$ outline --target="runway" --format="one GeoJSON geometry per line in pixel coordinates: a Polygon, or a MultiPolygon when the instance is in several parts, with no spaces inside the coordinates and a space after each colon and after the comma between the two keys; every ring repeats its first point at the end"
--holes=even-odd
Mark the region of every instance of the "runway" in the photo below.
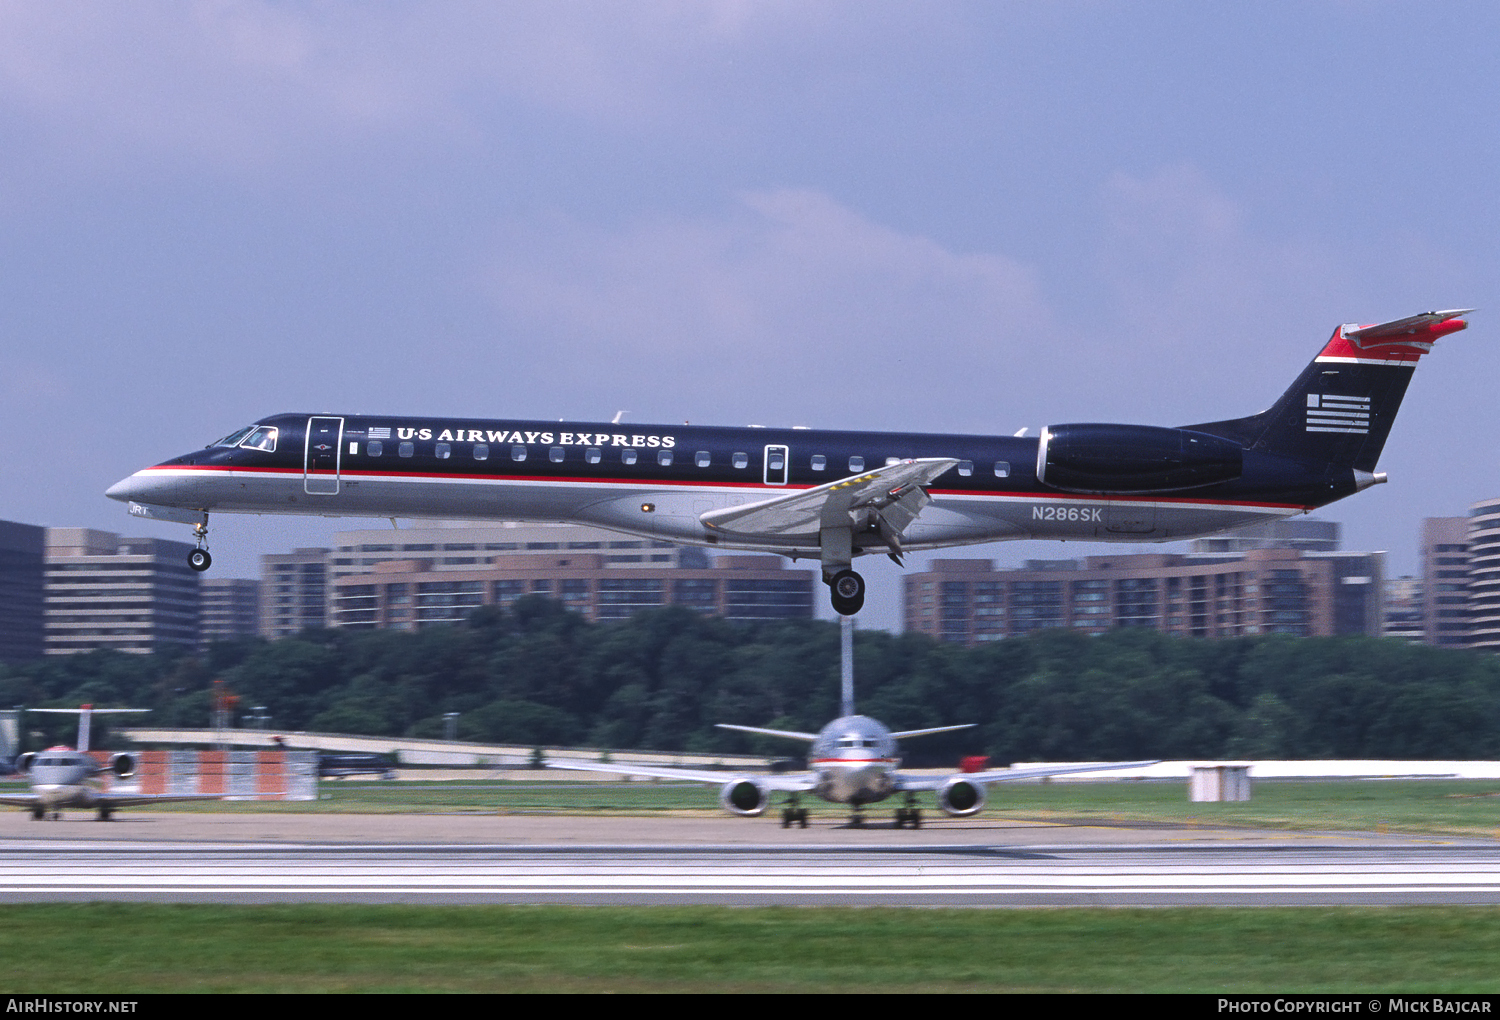
{"type": "Polygon", "coordinates": [[[936,845],[581,845],[201,843],[45,839],[7,841],[0,849],[0,902],[128,900],[162,902],[264,903],[281,902],[580,904],[874,905],[996,907],[1229,905],[1500,904],[1500,845],[1406,842],[1377,846],[1355,838],[1307,846],[1305,840],[1191,841],[1170,845],[1062,843],[1007,846],[967,843],[936,845]]]}

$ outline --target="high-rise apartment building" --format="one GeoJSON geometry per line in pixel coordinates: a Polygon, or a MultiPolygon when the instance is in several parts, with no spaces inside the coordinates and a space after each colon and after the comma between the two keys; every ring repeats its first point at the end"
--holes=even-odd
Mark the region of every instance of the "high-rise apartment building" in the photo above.
{"type": "Polygon", "coordinates": [[[195,645],[199,639],[199,574],[188,567],[186,558],[192,544],[153,538],[123,538],[113,533],[82,528],[47,528],[46,535],[45,652],[51,656],[105,648],[144,654],[168,644],[195,645]]]}
{"type": "Polygon", "coordinates": [[[928,570],[905,578],[905,628],[968,645],[1022,635],[1039,629],[1066,628],[1095,635],[1117,627],[1146,627],[1184,636],[1213,638],[1269,633],[1304,635],[1380,634],[1383,553],[1308,553],[1295,549],[1262,548],[1239,555],[1159,554],[1088,557],[1084,560],[1031,560],[1021,569],[995,569],[992,560],[935,559],[928,570]]]}

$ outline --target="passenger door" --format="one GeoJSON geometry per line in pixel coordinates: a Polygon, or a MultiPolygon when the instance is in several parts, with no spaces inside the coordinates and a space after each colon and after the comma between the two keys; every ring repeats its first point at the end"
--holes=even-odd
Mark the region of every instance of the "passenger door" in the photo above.
{"type": "Polygon", "coordinates": [[[340,490],[340,470],[344,419],[340,417],[316,417],[309,417],[305,453],[304,489],[308,495],[337,495],[340,490]]]}

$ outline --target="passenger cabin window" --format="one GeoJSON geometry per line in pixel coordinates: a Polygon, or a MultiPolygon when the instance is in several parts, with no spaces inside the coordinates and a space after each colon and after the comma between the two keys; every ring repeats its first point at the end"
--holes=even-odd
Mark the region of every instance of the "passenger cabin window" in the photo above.
{"type": "Polygon", "coordinates": [[[822,471],[826,470],[827,462],[827,456],[820,454],[812,455],[810,466],[813,471],[822,471]]]}
{"type": "Polygon", "coordinates": [[[957,466],[959,476],[968,477],[973,474],[973,462],[968,460],[962,460],[957,466]]]}
{"type": "Polygon", "coordinates": [[[274,427],[258,427],[240,443],[241,447],[269,453],[275,452],[279,430],[274,427]]]}
{"type": "Polygon", "coordinates": [[[481,443],[475,445],[473,449],[473,458],[478,461],[483,461],[488,459],[489,455],[489,445],[481,443]]]}
{"type": "Polygon", "coordinates": [[[662,466],[670,466],[673,462],[673,455],[672,450],[662,449],[658,451],[658,463],[662,466]]]}
{"type": "Polygon", "coordinates": [[[599,464],[602,459],[602,449],[595,447],[586,448],[585,458],[587,463],[592,464],[599,464]]]}
{"type": "Polygon", "coordinates": [[[381,457],[383,454],[383,441],[373,440],[366,443],[366,451],[368,456],[373,457],[381,457]]]}
{"type": "Polygon", "coordinates": [[[527,450],[525,446],[521,444],[513,444],[511,447],[511,457],[513,461],[518,462],[525,461],[527,456],[527,450]]]}
{"type": "Polygon", "coordinates": [[[865,466],[865,459],[861,456],[850,456],[848,463],[848,468],[850,471],[857,472],[863,471],[865,466]]]}
{"type": "Polygon", "coordinates": [[[624,465],[634,465],[637,461],[638,453],[635,449],[622,449],[621,460],[624,465]]]}
{"type": "Polygon", "coordinates": [[[735,452],[732,456],[732,464],[735,469],[744,469],[748,467],[748,454],[744,452],[735,452]]]}
{"type": "Polygon", "coordinates": [[[775,472],[782,472],[785,468],[785,458],[786,454],[784,448],[773,447],[768,449],[767,454],[767,463],[768,471],[775,472]]]}
{"type": "Polygon", "coordinates": [[[563,463],[565,454],[565,448],[560,446],[554,446],[549,449],[549,460],[553,463],[563,463]]]}
{"type": "Polygon", "coordinates": [[[711,465],[711,455],[709,451],[700,451],[695,452],[695,465],[700,468],[705,468],[711,465]]]}
{"type": "Polygon", "coordinates": [[[1001,478],[1007,478],[1010,473],[1010,466],[1009,462],[999,461],[994,464],[994,476],[1001,478]]]}
{"type": "Polygon", "coordinates": [[[409,458],[413,456],[414,452],[414,444],[409,441],[399,443],[398,452],[398,456],[402,458],[409,458]]]}
{"type": "Polygon", "coordinates": [[[436,444],[435,449],[435,456],[439,459],[449,459],[451,456],[451,444],[441,442],[436,444]]]}

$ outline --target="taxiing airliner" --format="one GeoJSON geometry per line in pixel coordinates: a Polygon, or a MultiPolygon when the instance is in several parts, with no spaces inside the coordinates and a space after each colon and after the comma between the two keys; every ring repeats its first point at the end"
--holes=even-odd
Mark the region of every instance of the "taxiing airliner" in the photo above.
{"type": "Polygon", "coordinates": [[[851,567],[859,555],[884,552],[899,564],[905,552],[1017,539],[1143,542],[1189,539],[1310,511],[1387,479],[1374,469],[1414,369],[1438,338],[1468,326],[1463,309],[1429,312],[1373,326],[1342,325],[1272,408],[1248,417],[1177,427],[1090,423],[1051,425],[1036,437],[553,422],[303,413],[267,417],[197,450],[138,471],[107,490],[137,517],[192,524],[199,545],[188,557],[195,570],[208,569],[208,516],[216,513],[522,520],[586,524],[677,543],[818,559],[836,612],[851,616],[864,604],[866,582],[851,567]]]}
{"type": "Polygon", "coordinates": [[[1074,763],[934,776],[901,773],[898,740],[973,728],[973,723],[894,732],[875,719],[854,713],[852,654],[853,618],[841,618],[841,715],[815,734],[720,723],[719,728],[809,743],[806,772],[783,774],[745,773],[583,761],[574,759],[549,759],[544,763],[551,768],[692,781],[721,786],[720,802],[728,812],[749,818],[763,814],[775,792],[789,794],[782,812],[782,827],[807,827],[808,811],[797,802],[800,794],[809,793],[831,803],[846,804],[851,808],[850,826],[863,825],[862,807],[903,793],[905,806],[895,809],[895,827],[919,829],[923,823],[921,809],[916,806],[916,793],[935,792],[938,805],[948,816],[968,817],[979,813],[986,804],[988,784],[1035,779],[1061,775],[1140,768],[1159,763],[1154,761],[1074,763]]]}

